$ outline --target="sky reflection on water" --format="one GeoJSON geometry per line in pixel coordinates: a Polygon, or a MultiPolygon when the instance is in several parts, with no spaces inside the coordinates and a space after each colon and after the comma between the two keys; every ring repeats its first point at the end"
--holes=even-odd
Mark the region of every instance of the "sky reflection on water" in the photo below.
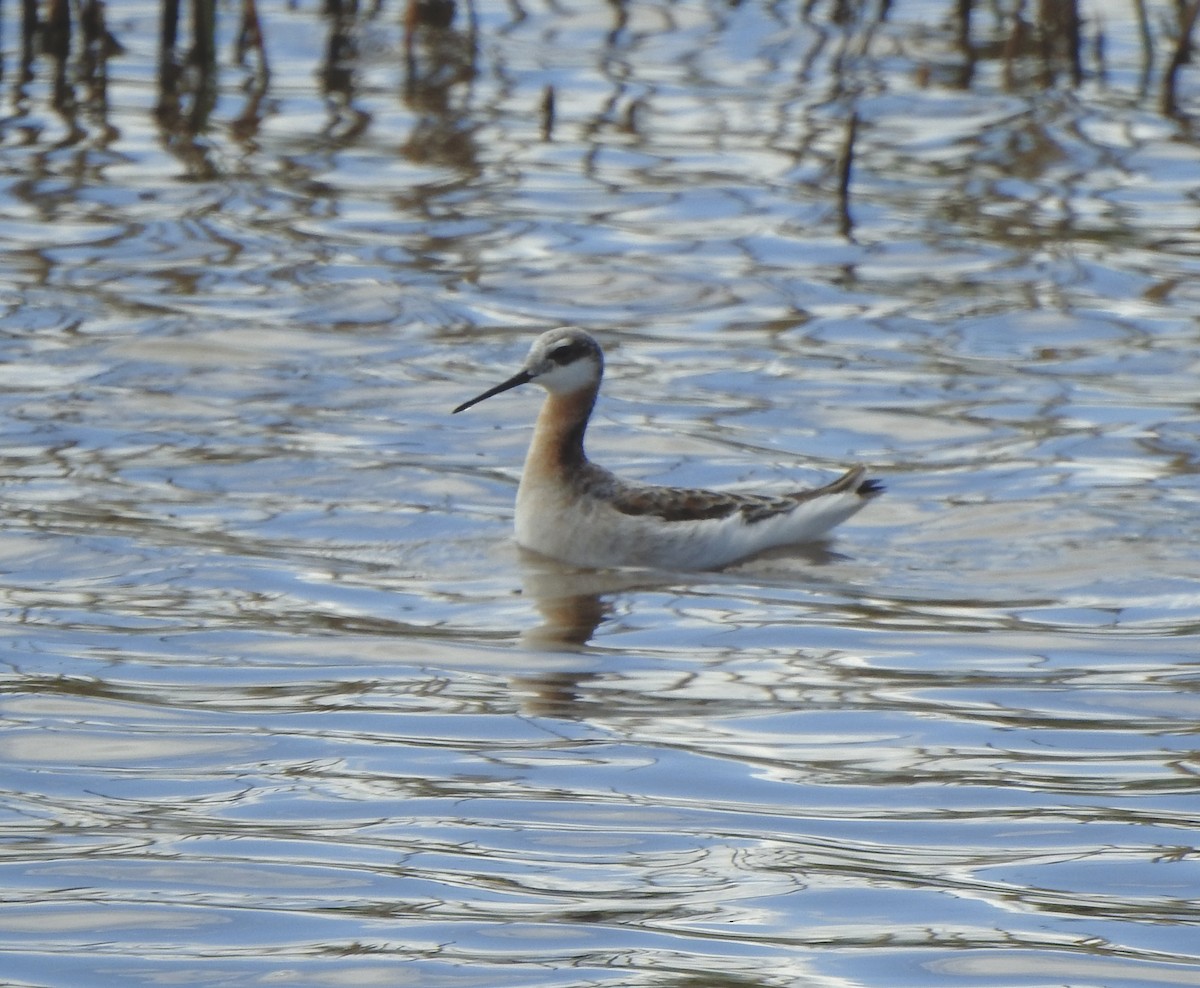
{"type": "Polygon", "coordinates": [[[968,67],[943,4],[912,1],[835,26],[828,10],[704,2],[544,9],[482,3],[448,35],[418,36],[418,77],[405,67],[399,13],[262,7],[270,81],[228,63],[234,15],[218,19],[218,91],[204,126],[189,129],[191,91],[164,117],[153,6],[107,11],[125,53],[108,60],[104,104],[74,61],[75,104],[55,106],[50,57],[11,77],[1,132],[0,597],[5,608],[0,797],[3,978],[26,985],[152,984],[689,985],[1190,985],[1199,975],[1196,859],[1197,405],[1195,80],[1181,72],[1178,117],[1158,112],[1169,33],[1158,33],[1148,74],[1129,3],[1083,4],[1088,45],[1104,29],[1104,71],[1088,53],[1078,87],[1061,61],[1000,57],[1013,24],[979,14],[968,67]],[[779,489],[860,460],[874,464],[890,490],[822,549],[782,554],[716,574],[581,573],[522,556],[510,543],[511,503],[537,398],[509,395],[469,422],[448,411],[519,361],[532,334],[568,321],[602,336],[611,369],[588,448],[620,473],[668,483],[779,489]],[[854,152],[846,201],[837,192],[849,133],[854,152]]]}

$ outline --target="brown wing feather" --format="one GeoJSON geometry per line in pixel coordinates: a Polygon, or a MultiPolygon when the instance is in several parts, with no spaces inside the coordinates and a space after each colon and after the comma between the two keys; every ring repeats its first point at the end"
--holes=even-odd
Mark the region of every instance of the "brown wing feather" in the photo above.
{"type": "Polygon", "coordinates": [[[605,472],[604,481],[612,487],[605,493],[612,506],[624,514],[638,516],[654,516],[669,522],[720,519],[740,512],[749,525],[791,511],[798,504],[818,497],[852,491],[864,497],[872,497],[882,492],[882,486],[876,481],[863,481],[864,467],[855,467],[832,483],[823,487],[776,496],[759,495],[659,486],[636,486],[623,483],[605,472]]]}

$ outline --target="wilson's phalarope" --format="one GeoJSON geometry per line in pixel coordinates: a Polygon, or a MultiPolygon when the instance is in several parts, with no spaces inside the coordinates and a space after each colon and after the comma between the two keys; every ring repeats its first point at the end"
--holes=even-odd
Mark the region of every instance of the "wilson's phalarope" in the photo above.
{"type": "Polygon", "coordinates": [[[773,496],[646,485],[625,481],[586,459],[583,439],[602,379],[604,355],[591,335],[574,327],[545,332],[535,340],[522,369],[516,375],[453,409],[458,413],[486,399],[529,382],[539,383],[548,392],[536,424],[517,493],[515,531],[518,544],[564,562],[587,567],[634,566],[687,570],[719,568],[772,548],[814,541],[851,516],[884,490],[880,482],[866,478],[866,468],[858,465],[825,487],[773,496]]]}

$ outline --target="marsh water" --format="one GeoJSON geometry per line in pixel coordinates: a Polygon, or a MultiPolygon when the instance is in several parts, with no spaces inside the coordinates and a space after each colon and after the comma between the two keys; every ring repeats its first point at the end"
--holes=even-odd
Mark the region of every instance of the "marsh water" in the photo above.
{"type": "Polygon", "coordinates": [[[813,4],[695,0],[527,5],[477,0],[448,29],[420,28],[406,65],[401,11],[268,2],[259,8],[266,58],[233,59],[236,11],[220,8],[211,106],[189,89],[165,114],[155,6],[111,3],[112,50],[101,79],[78,38],[61,65],[45,53],[22,65],[18,33],[6,26],[0,136],[0,599],[4,612],[0,744],[0,983],[18,985],[692,986],[1104,986],[1200,984],[1200,455],[1200,138],[1200,71],[1183,65],[1173,113],[1162,102],[1176,5],[1084,2],[1079,62],[1017,30],[1013,3],[976,10],[967,53],[949,2],[813,4]],[[592,457],[626,475],[662,483],[777,491],[825,480],[852,462],[870,463],[889,490],[827,543],[708,574],[572,570],[518,553],[510,534],[514,492],[539,395],[517,390],[452,419],[449,409],[514,372],[535,333],[564,323],[587,327],[606,345],[609,374],[588,442],[592,457]]]}

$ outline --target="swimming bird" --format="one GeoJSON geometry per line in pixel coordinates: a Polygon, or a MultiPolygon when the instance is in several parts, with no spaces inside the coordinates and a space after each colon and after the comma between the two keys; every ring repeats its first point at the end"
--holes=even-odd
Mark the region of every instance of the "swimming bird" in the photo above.
{"type": "Polygon", "coordinates": [[[604,356],[598,341],[581,329],[569,327],[546,331],[534,341],[523,367],[512,377],[453,409],[456,414],[496,395],[534,381],[547,391],[524,465],[516,499],[515,536],[520,546],[573,565],[595,568],[629,566],[679,570],[718,569],[770,549],[815,541],[884,491],[881,483],[867,478],[865,466],[855,466],[827,486],[777,495],[736,493],[643,484],[624,480],[586,458],[584,437],[603,377],[604,356]]]}

